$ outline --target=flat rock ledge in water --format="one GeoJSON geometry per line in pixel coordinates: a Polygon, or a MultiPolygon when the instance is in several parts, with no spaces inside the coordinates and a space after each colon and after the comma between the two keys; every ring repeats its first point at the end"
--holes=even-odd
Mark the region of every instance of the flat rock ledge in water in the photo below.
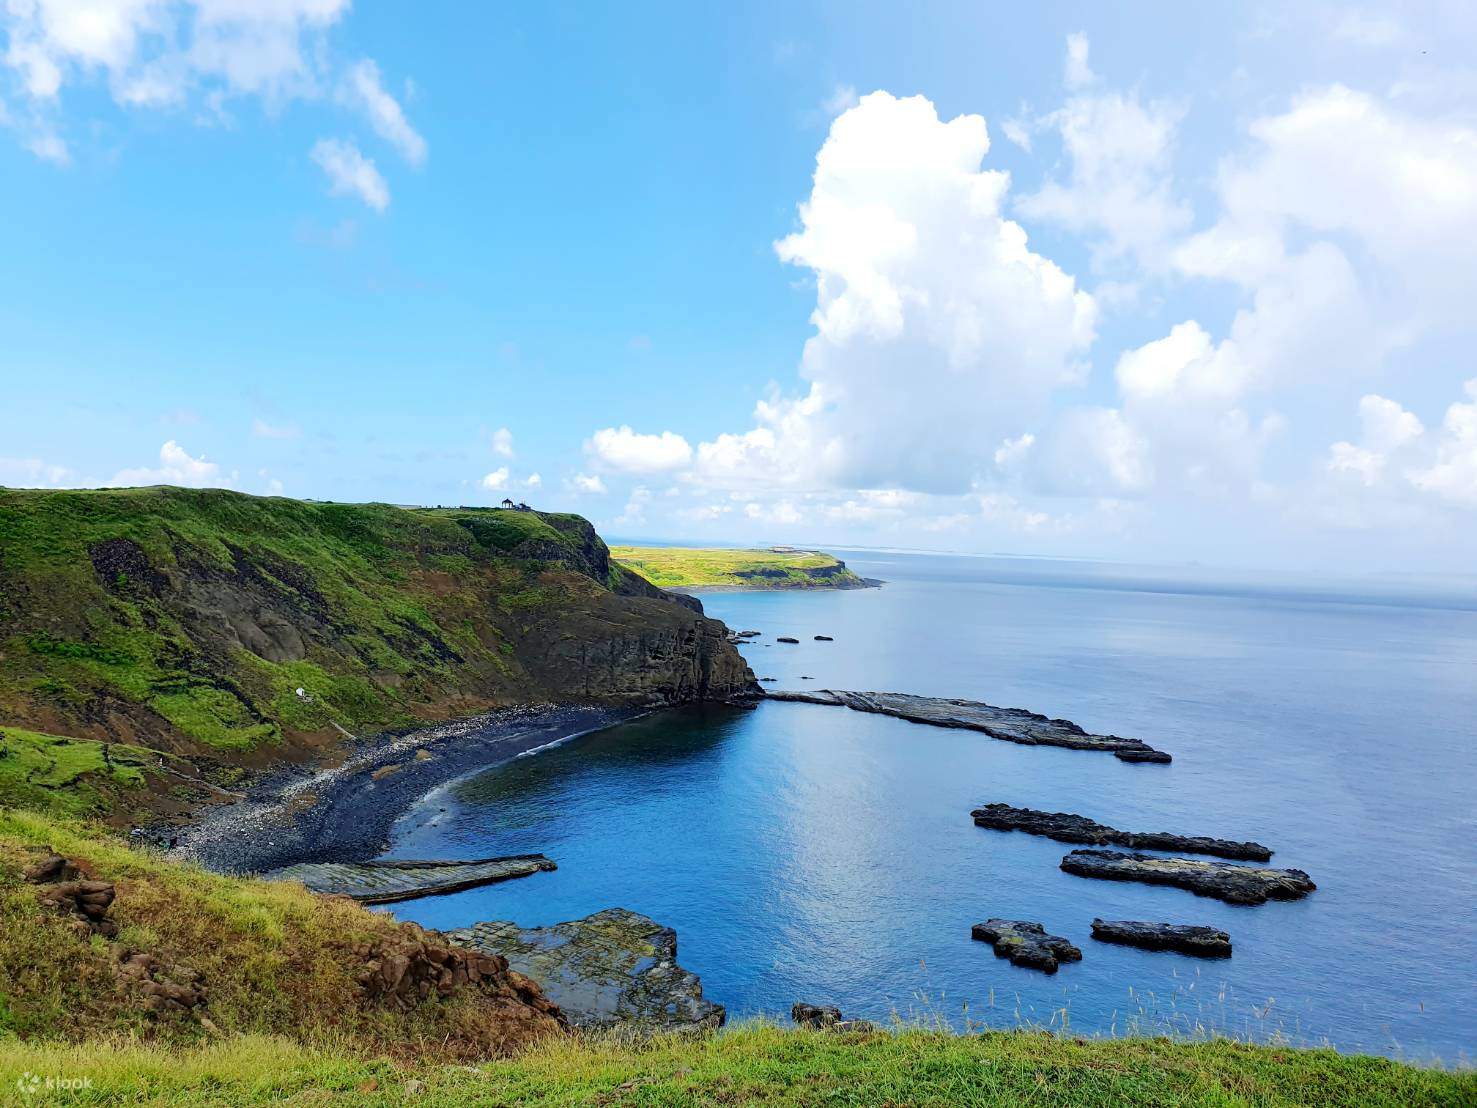
{"type": "Polygon", "coordinates": [[[1063,842],[1204,854],[1233,859],[1266,862],[1273,852],[1259,843],[1224,840],[1201,836],[1186,836],[1163,832],[1126,832],[1097,822],[1081,815],[1012,807],[1002,803],[991,803],[971,812],[976,826],[1005,831],[1017,830],[1063,842]]]}
{"type": "Polygon", "coordinates": [[[510,921],[486,922],[443,933],[450,941],[481,951],[505,957],[513,969],[539,983],[545,994],[577,1029],[617,1027],[653,1032],[710,1029],[721,1027],[726,1017],[724,1007],[703,999],[700,978],[676,964],[676,933],[638,913],[618,908],[604,910],[582,919],[540,928],[521,928],[510,921]]]}
{"type": "Polygon", "coordinates": [[[791,1018],[798,1026],[814,1030],[839,1032],[874,1032],[880,1029],[872,1021],[845,1018],[836,1006],[820,1006],[797,1002],[792,1006],[791,1018]]]}
{"type": "Polygon", "coordinates": [[[1240,905],[1260,905],[1271,899],[1287,900],[1298,899],[1317,888],[1306,872],[1294,869],[1262,868],[1227,862],[1215,862],[1093,849],[1071,851],[1060,863],[1061,870],[1084,877],[1174,886],[1205,896],[1240,905]]]}
{"type": "Polygon", "coordinates": [[[1067,939],[1046,933],[1042,924],[1032,921],[993,919],[973,925],[971,933],[973,939],[991,943],[997,956],[1007,958],[1015,965],[1037,969],[1050,974],[1055,974],[1061,961],[1081,961],[1081,951],[1067,939]]]}
{"type": "Polygon", "coordinates": [[[1095,918],[1092,922],[1092,937],[1097,940],[1158,951],[1169,950],[1200,957],[1228,957],[1233,953],[1229,935],[1225,932],[1208,926],[1186,925],[1139,921],[1106,921],[1095,918]]]}
{"type": "Polygon", "coordinates": [[[487,858],[467,861],[444,861],[390,860],[359,863],[302,863],[262,873],[266,880],[299,881],[313,892],[329,895],[344,895],[367,904],[388,903],[453,892],[557,869],[555,863],[540,853],[487,858]]]}
{"type": "Polygon", "coordinates": [[[1108,751],[1123,761],[1169,763],[1172,755],[1162,752],[1137,739],[1088,733],[1072,721],[1051,718],[1022,709],[1003,708],[976,701],[925,697],[911,694],[825,690],[803,691],[767,691],[766,699],[846,707],[858,711],[888,715],[922,724],[978,731],[996,739],[1024,745],[1061,747],[1070,749],[1108,751]]]}

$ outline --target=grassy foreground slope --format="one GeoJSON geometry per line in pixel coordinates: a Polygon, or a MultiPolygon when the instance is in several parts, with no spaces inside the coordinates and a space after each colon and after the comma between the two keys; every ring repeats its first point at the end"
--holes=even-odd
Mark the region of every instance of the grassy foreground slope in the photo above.
{"type": "Polygon", "coordinates": [[[611,548],[611,558],[662,588],[707,588],[718,587],[756,589],[814,588],[854,588],[863,586],[863,580],[832,555],[819,552],[794,550],[615,546],[611,548]]]}
{"type": "MultiPolygon", "coordinates": [[[[580,516],[470,508],[408,509],[379,504],[336,504],[162,487],[141,489],[60,491],[0,489],[0,728],[17,728],[3,749],[36,760],[39,741],[21,732],[115,744],[110,750],[75,746],[56,762],[106,760],[116,771],[136,747],[222,762],[262,762],[296,750],[305,754],[341,741],[343,731],[377,730],[542,700],[657,704],[740,692],[748,681],[742,661],[723,639],[722,626],[609,561],[607,547],[580,516]]],[[[0,758],[0,800],[6,788],[4,758],[0,758]]]]}

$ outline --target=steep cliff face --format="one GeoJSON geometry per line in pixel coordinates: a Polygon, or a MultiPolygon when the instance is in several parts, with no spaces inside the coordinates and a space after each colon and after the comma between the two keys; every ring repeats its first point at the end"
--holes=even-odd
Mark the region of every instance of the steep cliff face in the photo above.
{"type": "Polygon", "coordinates": [[[61,492],[0,490],[0,724],[249,763],[338,742],[343,734],[466,715],[505,704],[549,701],[655,705],[706,699],[744,699],[758,692],[752,674],[725,639],[722,625],[610,562],[607,548],[587,522],[575,516],[480,509],[409,509],[258,498],[228,492],[159,488],[61,492]]]}

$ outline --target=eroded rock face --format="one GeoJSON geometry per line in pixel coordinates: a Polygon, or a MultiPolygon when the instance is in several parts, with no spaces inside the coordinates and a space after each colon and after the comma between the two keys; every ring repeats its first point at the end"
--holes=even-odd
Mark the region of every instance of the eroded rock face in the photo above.
{"type": "Polygon", "coordinates": [[[567,1021],[536,983],[512,969],[504,957],[449,942],[446,938],[407,923],[393,933],[357,947],[353,953],[364,962],[357,980],[367,1000],[407,1010],[434,996],[447,997],[462,989],[475,989],[494,1004],[507,1027],[509,1040],[524,1041],[568,1027],[567,1021]]]}
{"type": "Polygon", "coordinates": [[[992,803],[971,812],[976,826],[1005,831],[1017,830],[1063,842],[1121,846],[1131,848],[1205,854],[1240,860],[1268,861],[1273,851],[1258,843],[1232,841],[1200,836],[1186,836],[1165,832],[1134,832],[1122,831],[1077,814],[1056,813],[992,803]]]}
{"type": "Polygon", "coordinates": [[[991,943],[997,956],[1008,958],[1013,964],[1054,974],[1062,961],[1080,961],[1082,956],[1080,949],[1063,937],[1047,934],[1039,922],[993,918],[973,926],[971,933],[973,939],[991,943]]]}
{"type": "Polygon", "coordinates": [[[476,951],[502,956],[513,969],[539,982],[546,997],[557,1005],[572,1026],[584,1029],[620,1026],[647,1031],[665,1031],[718,1028],[725,1020],[725,1009],[703,998],[700,979],[676,964],[676,933],[637,912],[616,908],[546,928],[521,928],[509,921],[485,922],[444,933],[448,940],[476,951]]]}
{"type": "Polygon", "coordinates": [[[1169,763],[1172,756],[1137,739],[1088,733],[1070,720],[1054,719],[1022,709],[1002,708],[976,701],[927,697],[901,693],[891,693],[820,690],[815,692],[775,691],[766,693],[767,699],[846,707],[858,711],[888,715],[918,723],[978,731],[993,738],[1024,745],[1041,745],[1111,752],[1123,761],[1169,763]]]}
{"type": "Polygon", "coordinates": [[[1241,905],[1259,905],[1270,899],[1299,899],[1317,888],[1302,870],[1263,868],[1233,863],[1162,857],[1097,849],[1075,850],[1061,860],[1060,869],[1076,875],[1102,879],[1174,886],[1202,895],[1241,905]]]}
{"type": "Polygon", "coordinates": [[[1208,926],[1175,924],[1140,921],[1106,921],[1095,918],[1092,922],[1092,937],[1101,941],[1133,946],[1151,950],[1169,950],[1200,957],[1229,957],[1232,952],[1231,940],[1226,932],[1208,926]]]}
{"type": "Polygon", "coordinates": [[[158,1013],[187,1012],[205,1005],[208,995],[202,975],[190,967],[165,963],[153,955],[144,952],[118,950],[116,964],[121,990],[137,994],[144,1009],[158,1013]]]}

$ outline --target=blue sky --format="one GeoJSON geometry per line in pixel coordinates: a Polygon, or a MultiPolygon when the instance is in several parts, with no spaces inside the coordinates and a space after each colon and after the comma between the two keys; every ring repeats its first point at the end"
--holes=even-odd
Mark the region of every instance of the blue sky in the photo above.
{"type": "Polygon", "coordinates": [[[608,535],[738,541],[794,541],[1268,565],[1468,570],[1477,532],[1477,390],[1468,299],[1477,226],[1477,23],[1463,6],[1324,6],[867,4],[679,5],[350,5],[344,0],[18,0],[0,14],[0,247],[0,484],[75,485],[169,481],[311,497],[415,503],[489,503],[507,496],[590,515],[608,535]]]}

